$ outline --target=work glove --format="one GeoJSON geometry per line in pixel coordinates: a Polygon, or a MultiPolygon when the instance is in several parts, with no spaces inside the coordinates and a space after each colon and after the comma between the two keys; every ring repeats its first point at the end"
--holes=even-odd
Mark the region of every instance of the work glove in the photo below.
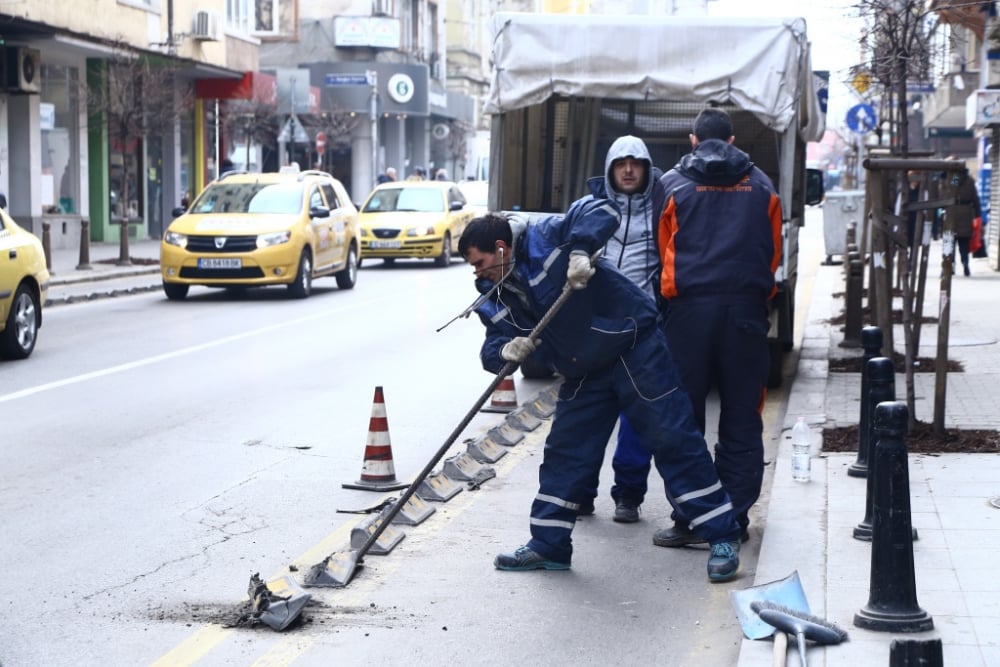
{"type": "Polygon", "coordinates": [[[590,257],[584,250],[573,250],[570,254],[567,275],[567,282],[573,290],[579,290],[585,288],[591,276],[595,274],[595,269],[591,265],[590,257]]]}
{"type": "Polygon", "coordinates": [[[536,343],[527,337],[516,337],[502,347],[500,353],[501,357],[506,361],[521,363],[536,349],[536,343]]]}

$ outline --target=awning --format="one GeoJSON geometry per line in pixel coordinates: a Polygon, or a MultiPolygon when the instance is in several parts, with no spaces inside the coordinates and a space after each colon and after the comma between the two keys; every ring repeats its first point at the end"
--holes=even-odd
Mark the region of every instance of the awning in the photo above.
{"type": "Polygon", "coordinates": [[[241,78],[234,79],[222,78],[200,78],[195,81],[195,94],[198,99],[234,99],[251,100],[265,104],[274,104],[276,100],[277,81],[275,76],[258,72],[245,72],[241,78]]]}

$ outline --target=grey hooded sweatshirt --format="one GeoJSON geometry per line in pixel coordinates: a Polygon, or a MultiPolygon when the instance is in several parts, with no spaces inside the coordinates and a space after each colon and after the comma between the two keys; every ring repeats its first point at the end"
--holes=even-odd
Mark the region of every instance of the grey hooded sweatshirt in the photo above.
{"type": "Polygon", "coordinates": [[[657,229],[665,201],[665,191],[659,179],[659,170],[654,170],[648,149],[643,140],[631,135],[625,135],[615,140],[607,153],[603,177],[593,177],[587,181],[594,196],[606,196],[618,204],[622,213],[620,226],[605,246],[604,256],[631,280],[655,299],[657,295],[660,279],[660,260],[657,245],[657,229]],[[642,161],[646,163],[646,181],[639,191],[631,195],[620,193],[614,189],[611,171],[613,162],[627,157],[642,161]]]}

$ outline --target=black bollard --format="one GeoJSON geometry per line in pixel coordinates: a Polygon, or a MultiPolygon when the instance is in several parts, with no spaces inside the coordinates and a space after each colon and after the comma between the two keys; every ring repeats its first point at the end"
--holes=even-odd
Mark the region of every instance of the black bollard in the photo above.
{"type": "Polygon", "coordinates": [[[43,251],[47,269],[52,273],[51,242],[51,234],[50,230],[51,226],[49,222],[42,222],[42,239],[43,251]]]}
{"type": "Polygon", "coordinates": [[[867,630],[894,632],[925,632],[933,629],[933,618],[917,604],[912,542],[907,453],[904,437],[908,427],[908,409],[905,402],[887,401],[878,404],[873,412],[878,438],[872,457],[872,472],[868,479],[875,479],[870,582],[870,594],[868,604],[855,614],[854,625],[867,630]]]}
{"type": "Polygon", "coordinates": [[[864,344],[860,339],[862,334],[863,304],[863,275],[864,267],[858,252],[850,252],[847,261],[847,273],[845,295],[845,315],[844,338],[839,346],[847,348],[856,348],[864,344]]]}
{"type": "Polygon", "coordinates": [[[868,453],[866,501],[865,516],[862,522],[854,528],[853,538],[864,541],[872,541],[872,517],[874,496],[873,483],[876,473],[872,455],[876,438],[873,417],[875,406],[882,402],[895,400],[895,376],[892,361],[886,357],[875,357],[866,362],[868,381],[867,391],[862,398],[862,417],[866,422],[859,426],[859,433],[863,432],[866,443],[865,447],[868,453]]]}
{"type": "MultiPolygon", "coordinates": [[[[861,377],[861,396],[859,418],[858,441],[858,451],[856,460],[847,470],[848,476],[859,477],[866,477],[868,473],[868,462],[870,455],[870,405],[866,398],[868,394],[869,385],[868,376],[869,372],[868,363],[871,359],[881,355],[881,350],[883,343],[883,336],[880,328],[876,326],[863,327],[861,334],[861,342],[864,350],[861,377]]],[[[894,400],[894,396],[886,400],[894,400]]]]}
{"type": "Polygon", "coordinates": [[[80,249],[79,256],[79,262],[75,269],[79,270],[89,270],[93,268],[90,263],[89,244],[89,221],[84,218],[81,222],[80,249]]]}
{"type": "Polygon", "coordinates": [[[890,646],[890,658],[889,667],[944,667],[943,654],[943,648],[941,639],[918,640],[909,640],[893,639],[890,646]]]}

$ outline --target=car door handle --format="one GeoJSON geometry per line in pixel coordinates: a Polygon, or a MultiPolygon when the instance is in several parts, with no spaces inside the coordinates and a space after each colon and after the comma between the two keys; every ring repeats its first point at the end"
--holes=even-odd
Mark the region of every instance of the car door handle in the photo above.
{"type": "Polygon", "coordinates": [[[8,253],[9,259],[13,260],[17,259],[17,250],[13,248],[8,250],[10,251],[8,253]]]}

